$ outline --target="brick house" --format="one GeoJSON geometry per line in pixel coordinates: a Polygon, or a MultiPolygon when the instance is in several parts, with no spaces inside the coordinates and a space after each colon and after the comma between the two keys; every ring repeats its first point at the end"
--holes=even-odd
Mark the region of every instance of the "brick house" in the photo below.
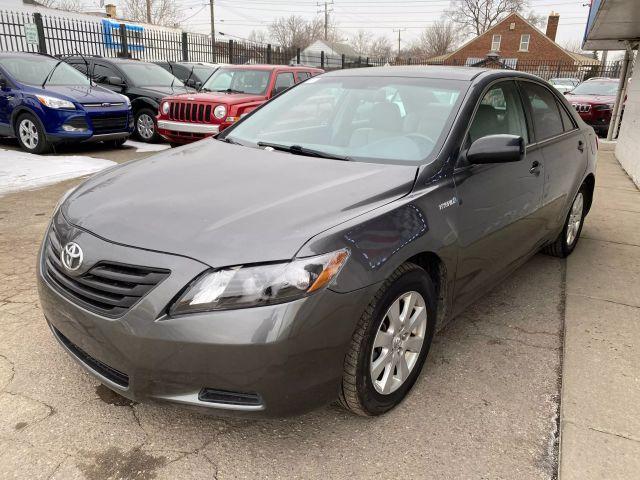
{"type": "Polygon", "coordinates": [[[451,53],[429,59],[429,63],[443,63],[451,65],[464,65],[469,66],[489,63],[515,69],[518,68],[518,63],[524,64],[541,63],[564,65],[596,65],[600,63],[595,59],[565,50],[555,42],[560,16],[552,11],[548,18],[546,33],[544,33],[517,13],[510,14],[478,37],[473,38],[451,53]]]}

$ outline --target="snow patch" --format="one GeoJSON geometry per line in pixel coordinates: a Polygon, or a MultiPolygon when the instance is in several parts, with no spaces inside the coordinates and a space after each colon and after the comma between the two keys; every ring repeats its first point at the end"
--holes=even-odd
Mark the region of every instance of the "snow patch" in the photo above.
{"type": "Polygon", "coordinates": [[[135,148],[137,152],[155,152],[165,150],[171,147],[166,144],[154,144],[134,141],[132,140],[128,140],[123,146],[128,147],[135,148]]]}
{"type": "Polygon", "coordinates": [[[83,156],[66,156],[62,155],[50,156],[41,156],[20,151],[0,149],[0,196],[12,192],[40,187],[76,177],[92,174],[117,164],[115,162],[83,156]]]}

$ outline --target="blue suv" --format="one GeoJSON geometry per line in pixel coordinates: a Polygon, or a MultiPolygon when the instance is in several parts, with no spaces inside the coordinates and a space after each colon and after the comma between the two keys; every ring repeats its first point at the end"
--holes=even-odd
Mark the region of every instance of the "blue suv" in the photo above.
{"type": "Polygon", "coordinates": [[[23,149],[32,153],[46,153],[55,144],[70,142],[104,141],[120,147],[133,131],[133,116],[130,102],[127,97],[94,84],[84,75],[60,59],[46,55],[30,53],[0,53],[0,135],[15,137],[23,149]]]}

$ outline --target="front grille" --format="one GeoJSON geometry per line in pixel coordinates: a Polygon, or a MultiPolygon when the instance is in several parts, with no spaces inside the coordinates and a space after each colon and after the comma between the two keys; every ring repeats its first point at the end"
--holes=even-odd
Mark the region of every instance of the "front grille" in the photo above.
{"type": "Polygon", "coordinates": [[[129,379],[128,375],[96,359],[88,354],[72,342],[57,329],[52,324],[51,326],[55,334],[63,345],[85,364],[98,373],[112,382],[124,388],[127,388],[129,384],[129,379]]]}
{"type": "Polygon", "coordinates": [[[78,116],[70,119],[65,122],[65,124],[79,129],[87,129],[88,127],[85,117],[78,116]]]}
{"type": "Polygon", "coordinates": [[[99,262],[86,272],[78,277],[69,276],[61,261],[61,245],[54,228],[50,228],[44,250],[43,271],[47,279],[58,291],[72,301],[89,310],[108,317],[119,317],[125,313],[144,296],[169,275],[170,270],[120,264],[115,262],[99,262]]]}
{"type": "Polygon", "coordinates": [[[94,134],[102,134],[126,131],[128,126],[128,115],[120,113],[118,114],[113,114],[97,116],[92,116],[91,118],[94,134]]]}
{"type": "Polygon", "coordinates": [[[577,111],[581,113],[585,113],[590,111],[591,109],[591,105],[589,104],[572,104],[572,105],[575,109],[577,111]]]}
{"type": "Polygon", "coordinates": [[[209,104],[189,102],[172,102],[170,103],[169,114],[169,119],[178,121],[200,123],[210,123],[211,112],[212,106],[209,104]]]}

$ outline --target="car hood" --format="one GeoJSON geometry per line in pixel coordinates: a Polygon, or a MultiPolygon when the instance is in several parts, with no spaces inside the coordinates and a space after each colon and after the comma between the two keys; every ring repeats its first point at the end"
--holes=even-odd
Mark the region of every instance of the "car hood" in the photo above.
{"type": "Polygon", "coordinates": [[[145,94],[152,97],[161,98],[177,95],[186,94],[192,95],[197,91],[193,89],[188,87],[175,86],[173,87],[167,86],[149,86],[145,87],[134,87],[141,91],[145,94]]]}
{"type": "Polygon", "coordinates": [[[210,138],[178,149],[169,150],[143,160],[131,162],[99,174],[81,185],[63,204],[62,211],[69,222],[110,241],[131,246],[186,256],[216,267],[289,259],[313,236],[342,222],[408,194],[416,177],[417,167],[352,162],[302,156],[231,145],[210,138]]]}
{"type": "Polygon", "coordinates": [[[124,102],[125,100],[124,96],[102,87],[98,86],[49,86],[47,85],[44,90],[62,96],[79,103],[91,103],[124,102]]]}
{"type": "Polygon", "coordinates": [[[603,103],[601,104],[614,103],[616,96],[602,95],[587,95],[571,94],[567,94],[566,99],[571,103],[577,103],[598,104],[603,103]]]}
{"type": "Polygon", "coordinates": [[[260,101],[264,101],[266,97],[262,95],[257,95],[241,93],[241,94],[236,93],[208,92],[201,92],[196,94],[183,94],[171,96],[169,99],[174,100],[185,100],[209,103],[223,103],[229,105],[237,104],[260,101]]]}

